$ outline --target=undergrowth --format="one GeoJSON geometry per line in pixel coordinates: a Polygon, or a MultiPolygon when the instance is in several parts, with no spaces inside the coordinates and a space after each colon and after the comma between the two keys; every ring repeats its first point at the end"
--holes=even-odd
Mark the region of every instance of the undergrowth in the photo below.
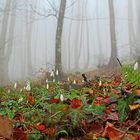
{"type": "MultiPolygon", "coordinates": [[[[117,104],[116,110],[119,114],[118,123],[123,122],[127,118],[131,111],[129,105],[135,101],[136,97],[135,90],[140,87],[140,73],[132,68],[128,66],[123,66],[122,71],[123,81],[119,81],[119,85],[115,80],[110,81],[103,79],[92,81],[90,85],[84,84],[80,85],[81,83],[78,86],[68,82],[66,84],[60,83],[48,82],[49,88],[45,85],[37,85],[31,84],[31,88],[30,92],[25,89],[14,89],[0,88],[0,96],[1,100],[0,109],[0,115],[6,115],[13,123],[13,128],[15,129],[19,128],[27,135],[28,139],[40,140],[41,139],[50,139],[71,138],[83,138],[89,130],[92,132],[92,136],[90,138],[94,139],[95,136],[94,131],[87,125],[93,125],[94,122],[102,124],[107,123],[102,120],[109,110],[112,114],[111,109],[107,108],[112,98],[116,100],[117,104]],[[132,94],[128,97],[124,97],[113,92],[119,91],[122,87],[129,83],[131,86],[132,94]],[[69,89],[63,89],[66,85],[69,89]],[[101,83],[99,86],[99,82],[101,83]]],[[[106,140],[100,136],[99,136],[97,140],[106,140]]],[[[135,114],[139,115],[139,110],[135,114]]]]}

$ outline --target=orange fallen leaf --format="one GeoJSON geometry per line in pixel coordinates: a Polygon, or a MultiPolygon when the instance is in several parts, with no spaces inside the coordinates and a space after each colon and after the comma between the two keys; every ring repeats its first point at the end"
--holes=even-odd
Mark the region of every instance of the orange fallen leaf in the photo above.
{"type": "Polygon", "coordinates": [[[130,110],[135,110],[140,108],[140,104],[135,104],[137,105],[129,105],[130,110]]]}
{"type": "Polygon", "coordinates": [[[121,133],[113,127],[108,127],[107,130],[108,135],[110,140],[122,140],[122,138],[123,134],[121,133]]]}
{"type": "Polygon", "coordinates": [[[2,137],[6,139],[11,139],[11,138],[13,131],[12,125],[11,122],[8,117],[4,115],[0,115],[0,137],[2,137]]]}
{"type": "Polygon", "coordinates": [[[43,131],[43,132],[51,136],[51,137],[55,136],[56,132],[56,129],[54,128],[49,128],[44,130],[43,131]]]}
{"type": "Polygon", "coordinates": [[[75,98],[73,99],[72,100],[70,107],[73,108],[79,108],[80,109],[82,105],[81,101],[79,99],[75,98]]]}
{"type": "Polygon", "coordinates": [[[59,103],[60,101],[60,99],[59,98],[55,98],[51,100],[50,99],[49,103],[59,103]]]}
{"type": "Polygon", "coordinates": [[[67,111],[68,110],[68,106],[66,106],[62,108],[63,111],[67,111]]]}
{"type": "Polygon", "coordinates": [[[45,125],[41,124],[37,124],[33,127],[36,129],[40,131],[46,130],[45,129],[45,125]]]}
{"type": "Polygon", "coordinates": [[[121,139],[123,135],[123,133],[122,133],[115,128],[114,125],[108,122],[107,121],[105,129],[102,135],[103,137],[107,137],[111,140],[121,140],[121,139]]]}
{"type": "Polygon", "coordinates": [[[136,91],[135,91],[137,96],[140,96],[140,89],[136,89],[136,91]]]}
{"type": "Polygon", "coordinates": [[[30,105],[34,105],[35,102],[32,96],[30,95],[28,95],[27,98],[27,100],[30,105]]]}

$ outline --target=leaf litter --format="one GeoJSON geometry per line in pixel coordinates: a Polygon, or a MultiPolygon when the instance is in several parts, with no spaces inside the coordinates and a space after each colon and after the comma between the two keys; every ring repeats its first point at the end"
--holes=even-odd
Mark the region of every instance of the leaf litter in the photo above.
{"type": "Polygon", "coordinates": [[[140,87],[133,88],[133,83],[125,82],[122,74],[117,75],[110,78],[106,78],[96,77],[92,80],[84,74],[82,74],[83,79],[82,83],[80,78],[74,79],[74,80],[78,82],[73,83],[73,79],[66,80],[65,82],[58,83],[47,81],[47,85],[38,85],[31,82],[31,90],[25,90],[27,89],[20,90],[17,83],[16,89],[11,87],[1,88],[0,91],[0,125],[0,138],[11,140],[27,140],[34,139],[38,140],[43,139],[74,140],[77,139],[82,140],[108,140],[106,139],[115,140],[123,140],[121,139],[140,140],[140,118],[139,120],[140,112],[140,101],[139,96],[140,92],[140,87]]]}

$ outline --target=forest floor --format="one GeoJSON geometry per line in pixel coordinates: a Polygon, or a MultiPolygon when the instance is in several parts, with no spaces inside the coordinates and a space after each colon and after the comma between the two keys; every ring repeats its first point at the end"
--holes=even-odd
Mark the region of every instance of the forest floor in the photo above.
{"type": "Polygon", "coordinates": [[[77,74],[76,76],[72,75],[64,82],[54,82],[48,81],[44,84],[29,83],[29,80],[24,89],[22,85],[15,84],[12,88],[12,86],[3,88],[0,88],[0,139],[5,140],[109,140],[140,140],[140,74],[136,71],[131,68],[125,68],[122,72],[116,73],[110,73],[104,72],[104,74],[100,77],[96,75],[96,72],[91,72],[86,75],[77,74]],[[81,82],[82,78],[84,80],[81,82]]]}

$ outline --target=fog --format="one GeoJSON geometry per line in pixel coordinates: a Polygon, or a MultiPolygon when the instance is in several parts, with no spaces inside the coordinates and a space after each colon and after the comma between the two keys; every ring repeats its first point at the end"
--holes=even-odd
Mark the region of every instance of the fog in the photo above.
{"type": "Polygon", "coordinates": [[[57,69],[65,73],[88,71],[94,70],[106,65],[108,68],[118,66],[116,59],[118,57],[122,63],[129,63],[135,61],[140,54],[140,46],[139,48],[140,40],[140,0],[1,0],[0,3],[0,85],[5,85],[11,82],[23,80],[37,76],[40,70],[46,70],[50,71],[53,69],[57,69]]]}

